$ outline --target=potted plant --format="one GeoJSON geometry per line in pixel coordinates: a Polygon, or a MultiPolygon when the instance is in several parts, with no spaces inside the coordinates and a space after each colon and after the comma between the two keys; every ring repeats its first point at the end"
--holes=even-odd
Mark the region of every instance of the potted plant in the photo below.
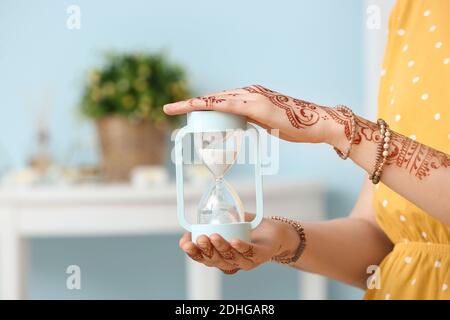
{"type": "Polygon", "coordinates": [[[151,54],[137,53],[120,54],[116,53],[110,53],[105,56],[105,64],[100,68],[92,69],[81,100],[81,110],[84,115],[95,120],[102,151],[102,172],[105,179],[109,181],[122,181],[128,179],[130,171],[135,167],[145,165],[161,165],[165,162],[166,148],[166,136],[169,128],[179,120],[175,117],[169,117],[164,114],[162,106],[167,103],[186,99],[189,95],[185,73],[181,67],[170,63],[162,53],[151,54]]]}

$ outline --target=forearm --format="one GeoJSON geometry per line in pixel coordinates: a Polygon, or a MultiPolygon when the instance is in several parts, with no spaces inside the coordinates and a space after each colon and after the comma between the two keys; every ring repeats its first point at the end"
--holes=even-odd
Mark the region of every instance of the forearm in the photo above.
{"type": "MultiPolygon", "coordinates": [[[[382,231],[369,221],[358,218],[350,217],[346,218],[320,222],[300,222],[305,230],[307,238],[307,244],[305,250],[299,260],[292,266],[298,269],[323,275],[342,282],[361,288],[366,288],[366,281],[370,274],[367,274],[367,267],[371,265],[378,265],[389,252],[392,248],[392,244],[382,232],[382,231]]],[[[299,242],[294,240],[296,236],[291,228],[284,233],[282,242],[287,251],[293,251],[295,246],[299,242]]]]}
{"type": "MultiPolygon", "coordinates": [[[[447,225],[450,225],[450,155],[440,152],[392,131],[388,158],[381,177],[381,181],[390,188],[447,225]]],[[[371,175],[373,170],[377,152],[379,132],[376,124],[361,118],[357,118],[357,140],[351,149],[350,158],[371,175]]],[[[337,122],[330,122],[332,134],[329,143],[343,151],[349,143],[342,126],[337,122]]],[[[343,116],[335,113],[338,118],[343,116]]]]}
{"type": "MultiPolygon", "coordinates": [[[[214,110],[224,112],[230,112],[245,116],[251,121],[261,125],[267,129],[279,129],[280,137],[289,141],[313,143],[326,142],[342,151],[347,148],[351,134],[351,116],[341,110],[330,108],[284,95],[259,85],[254,85],[243,89],[233,90],[197,98],[165,106],[165,112],[173,115],[196,110],[214,110]]],[[[450,155],[438,151],[393,132],[391,144],[392,148],[380,180],[394,191],[444,223],[450,226],[450,155]]],[[[356,116],[356,139],[350,154],[351,159],[368,173],[372,173],[375,164],[380,135],[376,124],[356,116]]]]}

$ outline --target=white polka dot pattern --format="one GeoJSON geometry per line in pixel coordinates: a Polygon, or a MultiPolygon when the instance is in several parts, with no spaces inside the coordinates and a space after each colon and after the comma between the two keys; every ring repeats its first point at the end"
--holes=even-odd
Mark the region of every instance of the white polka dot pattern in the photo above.
{"type": "MultiPolygon", "coordinates": [[[[445,107],[450,104],[450,97],[444,88],[450,80],[450,32],[450,20],[448,16],[450,9],[450,0],[420,0],[414,1],[397,1],[389,26],[390,30],[384,63],[381,71],[379,105],[378,115],[388,122],[393,130],[406,135],[409,139],[433,146],[442,151],[450,154],[450,109],[445,107]]],[[[450,299],[450,294],[448,272],[450,257],[437,246],[442,233],[446,234],[448,229],[440,228],[439,223],[425,215],[420,208],[413,207],[392,190],[382,185],[378,188],[377,184],[375,195],[378,222],[381,227],[399,247],[383,262],[389,271],[382,274],[383,289],[376,292],[370,290],[366,294],[368,298],[385,299],[434,299],[434,294],[441,299],[450,299]],[[436,247],[436,254],[420,255],[420,250],[431,251],[436,247]]]]}

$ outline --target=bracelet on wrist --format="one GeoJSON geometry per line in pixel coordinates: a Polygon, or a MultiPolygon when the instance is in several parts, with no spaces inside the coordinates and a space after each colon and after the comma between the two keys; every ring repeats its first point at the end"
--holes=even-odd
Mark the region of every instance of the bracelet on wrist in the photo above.
{"type": "Polygon", "coordinates": [[[383,169],[389,155],[390,144],[391,138],[391,132],[387,123],[382,119],[378,119],[377,123],[379,127],[381,137],[377,148],[377,152],[375,164],[372,173],[369,177],[373,184],[377,184],[380,182],[383,169]]]}
{"type": "Polygon", "coordinates": [[[291,264],[296,262],[301,256],[305,249],[306,245],[306,235],[303,228],[301,224],[293,220],[282,217],[276,216],[272,216],[271,219],[282,222],[288,224],[294,228],[299,237],[299,244],[294,252],[290,257],[280,256],[276,256],[272,257],[272,261],[283,264],[291,264]]]}
{"type": "Polygon", "coordinates": [[[350,118],[351,124],[350,128],[350,132],[347,134],[346,132],[346,136],[350,135],[349,144],[347,148],[344,152],[335,147],[334,148],[334,149],[341,159],[346,160],[349,156],[353,145],[354,145],[356,134],[356,123],[355,116],[352,110],[346,106],[342,105],[339,105],[335,107],[336,110],[341,112],[345,115],[348,115],[350,118]]]}

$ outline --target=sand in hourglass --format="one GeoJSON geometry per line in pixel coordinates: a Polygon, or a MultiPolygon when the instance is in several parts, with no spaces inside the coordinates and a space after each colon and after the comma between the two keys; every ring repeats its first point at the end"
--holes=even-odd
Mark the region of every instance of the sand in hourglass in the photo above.
{"type": "Polygon", "coordinates": [[[238,152],[234,150],[214,149],[210,149],[207,148],[203,149],[199,149],[198,152],[199,155],[205,165],[216,178],[223,176],[226,172],[233,164],[236,159],[238,152]]]}

